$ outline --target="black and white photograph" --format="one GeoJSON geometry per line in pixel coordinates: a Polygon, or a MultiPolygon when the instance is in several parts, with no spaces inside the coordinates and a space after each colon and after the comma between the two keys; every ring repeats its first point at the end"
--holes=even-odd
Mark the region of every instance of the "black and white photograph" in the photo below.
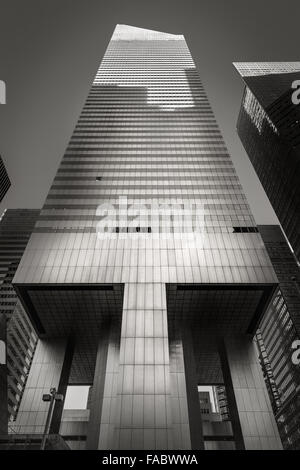
{"type": "Polygon", "coordinates": [[[11,463],[35,461],[38,466],[48,463],[93,468],[97,466],[200,465],[216,462],[224,466],[238,457],[243,465],[271,455],[283,463],[300,448],[300,0],[0,0],[0,458],[8,457],[11,463]]]}

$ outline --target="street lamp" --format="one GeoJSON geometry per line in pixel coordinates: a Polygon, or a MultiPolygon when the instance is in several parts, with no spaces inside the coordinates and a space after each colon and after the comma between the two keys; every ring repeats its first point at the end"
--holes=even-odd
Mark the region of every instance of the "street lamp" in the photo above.
{"type": "Polygon", "coordinates": [[[45,402],[50,402],[45,427],[41,444],[41,450],[45,450],[46,441],[49,434],[49,430],[55,401],[63,401],[64,397],[62,394],[58,394],[56,390],[56,388],[51,388],[49,394],[43,394],[42,399],[45,402]]]}

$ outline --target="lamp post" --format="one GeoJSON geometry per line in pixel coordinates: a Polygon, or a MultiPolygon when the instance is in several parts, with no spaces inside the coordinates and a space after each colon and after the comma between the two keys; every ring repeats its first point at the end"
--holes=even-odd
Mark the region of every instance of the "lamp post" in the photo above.
{"type": "Polygon", "coordinates": [[[43,394],[42,400],[45,402],[50,402],[44,431],[42,440],[41,445],[41,450],[45,450],[46,441],[49,434],[49,430],[54,407],[55,401],[63,401],[64,397],[62,394],[58,394],[56,390],[56,388],[51,388],[49,394],[43,394]]]}

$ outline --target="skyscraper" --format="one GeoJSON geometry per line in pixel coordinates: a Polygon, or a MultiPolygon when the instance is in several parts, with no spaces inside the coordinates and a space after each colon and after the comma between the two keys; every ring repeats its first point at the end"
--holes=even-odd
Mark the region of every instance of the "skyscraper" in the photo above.
{"type": "MultiPolygon", "coordinates": [[[[40,399],[53,386],[64,395],[68,384],[92,384],[86,449],[204,449],[203,432],[197,384],[225,384],[235,447],[242,449],[282,448],[268,395],[252,339],[258,323],[277,285],[277,279],[239,182],[194,64],[183,36],[118,25],[109,44],[14,279],[14,286],[40,337],[16,422],[21,433],[42,433],[48,408],[40,399]]],[[[56,402],[50,432],[59,434],[63,403],[56,402]]]]}
{"type": "Polygon", "coordinates": [[[28,209],[8,209],[3,214],[0,221],[0,316],[5,319],[6,329],[7,353],[7,383],[3,386],[8,386],[8,417],[11,421],[15,419],[27,378],[37,341],[37,337],[29,320],[24,310],[18,301],[18,297],[12,285],[12,280],[24,251],[40,211],[28,209]]]}
{"type": "Polygon", "coordinates": [[[221,413],[216,409],[212,409],[212,403],[209,392],[205,391],[199,391],[200,408],[203,427],[203,431],[205,446],[205,450],[234,450],[233,436],[232,433],[231,423],[222,419],[221,413]]]}
{"type": "Polygon", "coordinates": [[[261,322],[257,337],[262,362],[265,367],[265,373],[272,402],[282,441],[285,449],[300,449],[300,366],[293,363],[292,356],[295,350],[292,345],[300,339],[300,271],[296,260],[279,226],[265,225],[258,227],[279,281],[279,287],[261,322]]]}
{"type": "Polygon", "coordinates": [[[11,185],[10,179],[9,179],[5,166],[1,157],[0,155],[0,202],[1,202],[8,190],[11,185]]]}
{"type": "Polygon", "coordinates": [[[299,185],[300,175],[300,105],[295,103],[292,96],[295,91],[293,84],[300,80],[300,62],[280,62],[240,63],[234,64],[245,83],[245,89],[237,125],[238,134],[279,220],[284,231],[299,261],[300,259],[300,189],[299,185]]]}

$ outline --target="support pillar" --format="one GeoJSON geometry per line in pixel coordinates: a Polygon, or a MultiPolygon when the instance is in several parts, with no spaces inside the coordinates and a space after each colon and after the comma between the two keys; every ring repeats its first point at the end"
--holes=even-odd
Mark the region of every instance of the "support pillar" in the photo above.
{"type": "Polygon", "coordinates": [[[201,410],[200,405],[196,370],[196,366],[193,341],[190,329],[186,328],[183,331],[183,346],[184,360],[186,384],[187,398],[189,417],[189,423],[191,442],[191,450],[204,450],[204,445],[201,410]]]}
{"type": "Polygon", "coordinates": [[[116,321],[103,324],[101,334],[99,339],[93,385],[92,386],[90,408],[90,416],[88,428],[86,449],[91,450],[102,449],[112,449],[114,445],[114,434],[116,421],[117,405],[117,394],[120,348],[120,323],[116,321]]]}
{"type": "Polygon", "coordinates": [[[59,434],[60,430],[61,422],[64,406],[67,389],[69,382],[70,374],[72,363],[74,351],[74,338],[70,337],[67,342],[61,372],[57,390],[57,393],[63,395],[63,401],[55,401],[55,403],[49,431],[51,435],[52,434],[59,434]]]}
{"type": "Polygon", "coordinates": [[[256,450],[281,450],[282,446],[274,416],[253,340],[245,336],[243,337],[228,337],[221,341],[220,346],[220,356],[224,380],[228,399],[229,409],[236,442],[237,449],[256,450]]]}
{"type": "Polygon", "coordinates": [[[173,429],[173,443],[175,449],[183,449],[204,450],[204,444],[202,428],[202,422],[199,398],[198,393],[198,386],[196,372],[196,367],[192,339],[190,331],[183,325],[178,326],[173,325],[172,330],[172,336],[170,340],[171,399],[172,407],[173,429]]]}
{"type": "Polygon", "coordinates": [[[204,449],[202,432],[200,406],[197,389],[197,382],[193,348],[190,337],[186,334],[182,335],[181,331],[169,342],[165,284],[159,283],[131,283],[125,285],[120,337],[120,325],[110,324],[104,328],[99,343],[92,394],[90,417],[87,445],[87,449],[204,449]]]}
{"type": "MultiPolygon", "coordinates": [[[[41,401],[43,394],[49,393],[50,388],[55,387],[58,391],[63,375],[65,378],[70,371],[71,362],[68,365],[68,371],[66,371],[66,364],[68,353],[66,357],[68,339],[61,338],[55,339],[39,340],[34,356],[20,406],[16,422],[15,421],[14,428],[17,433],[28,434],[43,433],[46,421],[49,403],[41,401]]],[[[58,419],[60,412],[59,409],[56,413],[56,418],[58,419]]],[[[57,423],[54,428],[57,429],[57,423]]]]}
{"type": "Polygon", "coordinates": [[[115,448],[122,449],[173,449],[172,436],[172,424],[170,400],[170,382],[168,332],[165,285],[160,283],[125,284],[121,337],[118,395],[118,419],[115,432],[115,448]]]}

